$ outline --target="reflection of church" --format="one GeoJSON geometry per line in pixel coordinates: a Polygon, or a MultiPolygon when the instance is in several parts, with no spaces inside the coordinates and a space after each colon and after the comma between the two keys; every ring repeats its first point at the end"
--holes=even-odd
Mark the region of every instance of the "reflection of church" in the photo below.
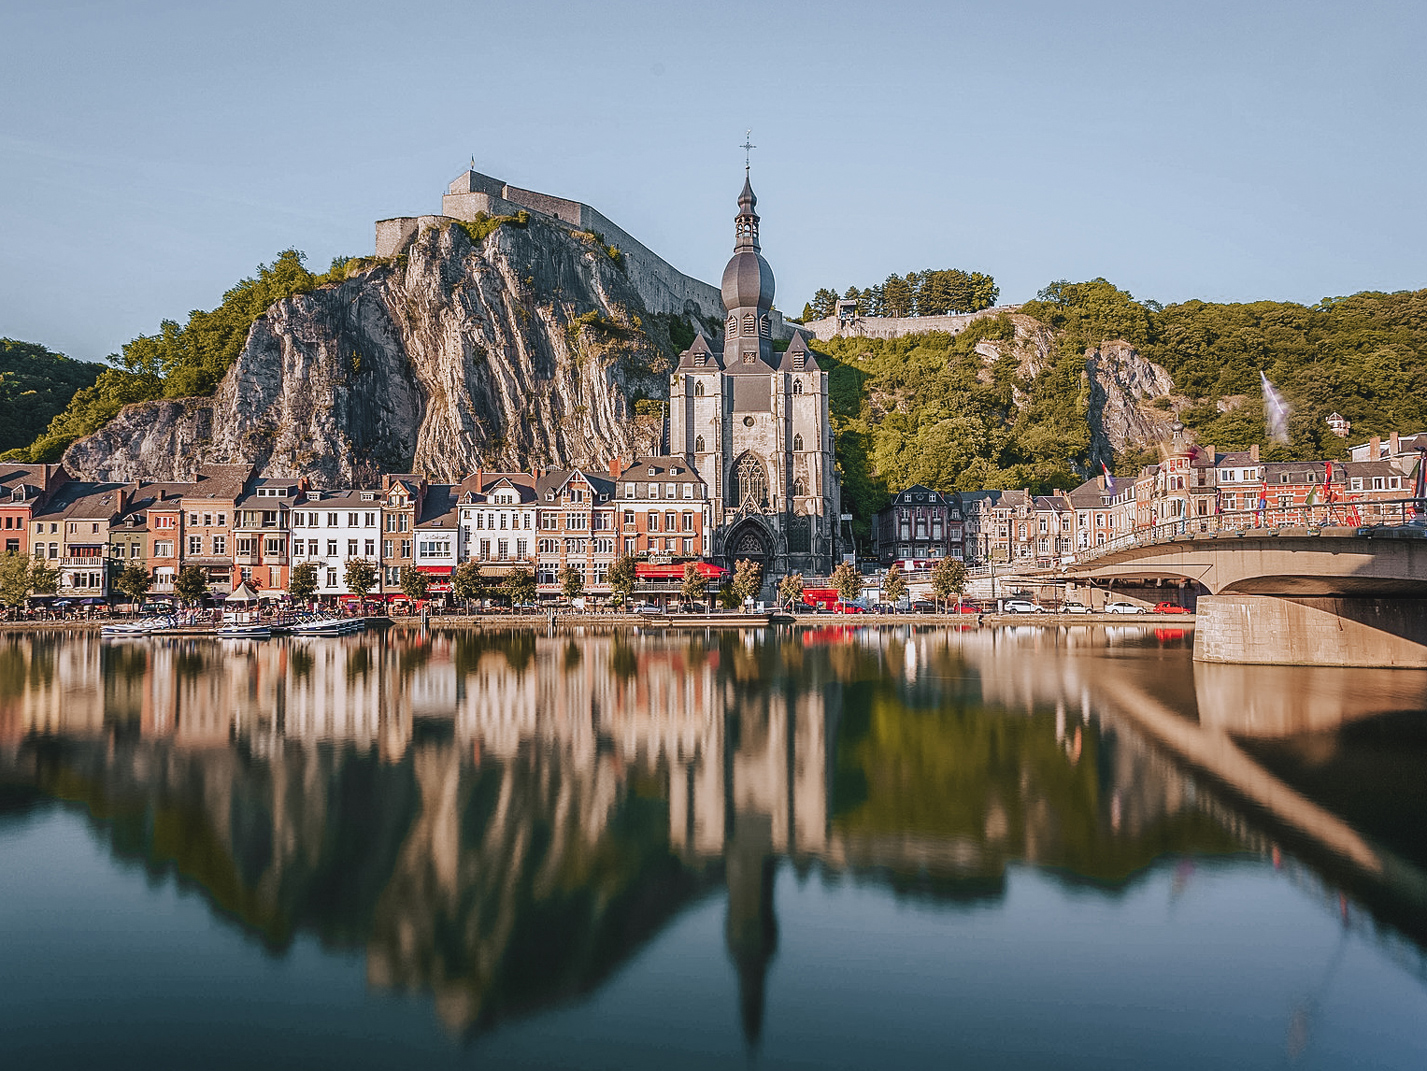
{"type": "Polygon", "coordinates": [[[840,499],[828,405],[828,377],[807,347],[804,335],[796,332],[785,353],[774,350],[771,317],[775,277],[760,252],[756,199],[747,178],[739,199],[735,251],[722,276],[722,294],[727,316],[721,349],[701,334],[681,356],[670,383],[670,453],[685,455],[708,485],[714,528],[710,552],[731,567],[739,558],[760,561],[770,577],[793,571],[827,575],[836,561],[840,499]]]}

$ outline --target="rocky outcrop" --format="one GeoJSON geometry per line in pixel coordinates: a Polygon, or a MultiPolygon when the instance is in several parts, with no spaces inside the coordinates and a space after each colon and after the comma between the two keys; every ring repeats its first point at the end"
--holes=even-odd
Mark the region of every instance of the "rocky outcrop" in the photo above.
{"type": "Polygon", "coordinates": [[[379,471],[411,471],[450,481],[479,468],[525,469],[533,465],[605,465],[610,458],[658,449],[662,418],[638,413],[638,400],[666,398],[673,316],[648,312],[638,288],[604,245],[555,222],[532,216],[527,225],[501,224],[477,242],[463,225],[446,219],[424,229],[403,253],[329,287],[280,301],[254,324],[241,354],[212,397],[159,401],[129,406],[99,432],[71,445],[63,460],[79,479],[187,478],[202,464],[248,462],[273,475],[307,477],[324,486],[370,482],[379,471]]]}
{"type": "Polygon", "coordinates": [[[1158,417],[1141,406],[1146,400],[1167,395],[1173,388],[1172,378],[1164,368],[1147,360],[1129,343],[1115,340],[1085,351],[1085,368],[1090,387],[1088,418],[1091,430],[1091,469],[1097,468],[1101,462],[1112,463],[1115,453],[1146,448],[1168,440],[1171,436],[1170,416],[1158,417]]]}

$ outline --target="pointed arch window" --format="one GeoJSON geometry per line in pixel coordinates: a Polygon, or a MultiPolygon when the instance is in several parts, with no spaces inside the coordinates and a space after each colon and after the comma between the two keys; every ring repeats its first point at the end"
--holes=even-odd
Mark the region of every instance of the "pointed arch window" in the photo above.
{"type": "Polygon", "coordinates": [[[700,434],[695,440],[695,452],[700,453],[706,452],[705,438],[700,434]]]}
{"type": "Polygon", "coordinates": [[[746,455],[736,463],[734,473],[734,485],[737,490],[737,501],[740,507],[750,502],[757,507],[765,507],[768,502],[768,482],[766,472],[761,462],[753,455],[746,455]]]}
{"type": "Polygon", "coordinates": [[[794,480],[792,492],[795,497],[802,497],[806,495],[806,486],[803,479],[800,477],[794,480]]]}
{"type": "Polygon", "coordinates": [[[794,434],[792,449],[795,451],[802,451],[804,448],[802,434],[794,434]]]}
{"type": "Polygon", "coordinates": [[[795,379],[792,388],[792,393],[795,395],[802,395],[804,390],[802,380],[800,379],[795,379]]]}
{"type": "Polygon", "coordinates": [[[695,381],[694,390],[694,397],[700,397],[704,396],[705,390],[703,381],[700,379],[695,381]]]}

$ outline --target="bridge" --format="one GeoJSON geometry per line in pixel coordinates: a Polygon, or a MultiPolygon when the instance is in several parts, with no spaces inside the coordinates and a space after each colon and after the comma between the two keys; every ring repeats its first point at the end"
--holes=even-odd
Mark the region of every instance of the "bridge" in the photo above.
{"type": "Polygon", "coordinates": [[[1370,526],[1313,526],[1312,508],[1275,512],[1276,527],[1263,526],[1263,514],[1228,514],[1215,518],[1196,518],[1135,533],[1083,555],[1060,569],[1063,578],[1109,583],[1119,580],[1178,579],[1199,586],[1194,658],[1202,662],[1427,667],[1427,526],[1404,518],[1415,511],[1398,502],[1394,522],[1370,526]]]}

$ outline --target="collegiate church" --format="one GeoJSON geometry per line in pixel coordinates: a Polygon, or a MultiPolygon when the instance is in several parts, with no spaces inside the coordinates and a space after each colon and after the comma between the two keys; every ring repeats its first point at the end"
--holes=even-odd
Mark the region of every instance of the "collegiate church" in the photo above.
{"type": "Polygon", "coordinates": [[[684,455],[706,483],[711,503],[713,533],[711,557],[730,567],[743,558],[759,561],[768,577],[794,572],[827,576],[838,561],[840,496],[829,411],[828,378],[808,348],[803,334],[796,331],[785,352],[774,351],[770,314],[774,293],[773,272],[761,254],[756,198],[746,173],[735,224],[736,248],[723,273],[721,291],[726,317],[721,348],[700,333],[679,360],[670,382],[670,452],[684,455]]]}

